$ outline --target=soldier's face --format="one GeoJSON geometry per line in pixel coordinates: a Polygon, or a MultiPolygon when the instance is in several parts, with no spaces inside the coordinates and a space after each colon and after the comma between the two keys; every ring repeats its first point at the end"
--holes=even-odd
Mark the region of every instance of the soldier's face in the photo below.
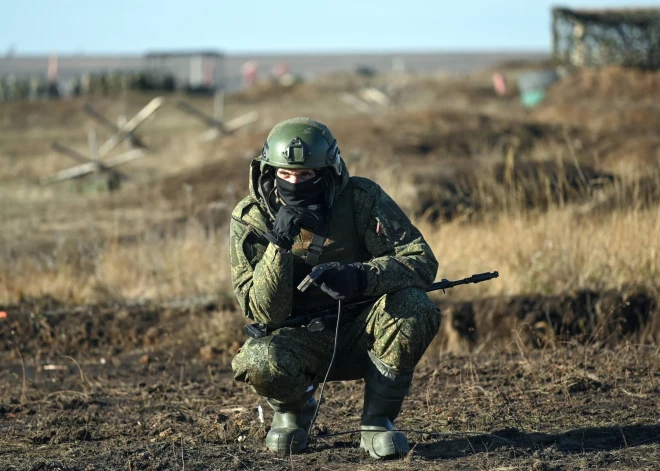
{"type": "Polygon", "coordinates": [[[282,179],[290,183],[300,183],[311,179],[315,177],[315,171],[311,169],[287,169],[279,168],[277,171],[277,176],[282,179]]]}

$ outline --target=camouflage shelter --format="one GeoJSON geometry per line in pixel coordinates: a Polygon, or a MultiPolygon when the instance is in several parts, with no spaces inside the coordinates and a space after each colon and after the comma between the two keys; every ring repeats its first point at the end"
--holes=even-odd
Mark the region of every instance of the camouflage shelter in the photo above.
{"type": "Polygon", "coordinates": [[[573,10],[565,8],[553,8],[553,55],[556,60],[577,67],[594,67],[606,65],[615,65],[637,67],[647,69],[660,69],[660,8],[591,10],[573,10]]]}

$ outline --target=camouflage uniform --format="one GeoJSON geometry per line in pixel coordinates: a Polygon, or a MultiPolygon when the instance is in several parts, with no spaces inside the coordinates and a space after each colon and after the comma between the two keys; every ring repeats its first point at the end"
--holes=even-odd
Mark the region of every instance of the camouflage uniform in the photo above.
{"type": "MultiPolygon", "coordinates": [[[[438,264],[428,244],[397,205],[377,184],[364,178],[350,177],[340,155],[336,140],[326,125],[306,118],[294,118],[277,124],[268,135],[260,157],[252,161],[250,177],[250,195],[241,201],[233,211],[230,229],[230,248],[233,288],[246,317],[263,324],[278,325],[286,319],[336,305],[334,300],[356,301],[361,297],[376,299],[360,313],[345,314],[339,326],[337,355],[330,380],[365,379],[364,405],[360,421],[361,447],[378,459],[405,456],[409,451],[408,439],[392,425],[410,388],[413,370],[439,328],[440,314],[424,291],[434,280],[438,264]],[[318,264],[329,264],[313,286],[303,292],[295,288],[318,264]]],[[[279,453],[296,453],[306,448],[315,410],[314,390],[329,369],[335,340],[334,329],[311,332],[304,328],[281,328],[269,336],[247,341],[232,362],[235,378],[251,385],[274,410],[273,420],[266,438],[267,449],[279,453]]]]}
{"type": "MultiPolygon", "coordinates": [[[[334,200],[340,199],[351,186],[352,198],[348,206],[353,211],[355,234],[343,234],[347,238],[356,238],[368,257],[364,264],[367,269],[367,284],[363,295],[381,298],[354,318],[343,320],[340,327],[338,353],[332,376],[333,380],[361,379],[370,361],[380,366],[383,374],[407,373],[412,371],[437,332],[441,319],[438,311],[424,291],[434,280],[438,264],[428,244],[392,199],[375,183],[367,179],[350,176],[342,161],[341,181],[334,200]]],[[[230,247],[233,287],[240,305],[247,317],[259,323],[278,324],[295,312],[294,289],[304,276],[295,272],[294,265],[302,259],[312,237],[305,229],[297,239],[298,252],[281,253],[273,244],[268,244],[260,236],[272,227],[272,216],[256,191],[260,163],[256,160],[251,164],[250,195],[241,201],[233,211],[230,229],[230,247]]],[[[285,328],[268,337],[248,340],[235,357],[232,365],[236,379],[250,384],[258,394],[283,402],[299,400],[324,377],[333,351],[334,328],[312,333],[303,328],[285,328]]],[[[339,241],[329,236],[324,245],[324,252],[339,241]]],[[[330,307],[337,304],[328,296],[326,305],[330,307]]]]}

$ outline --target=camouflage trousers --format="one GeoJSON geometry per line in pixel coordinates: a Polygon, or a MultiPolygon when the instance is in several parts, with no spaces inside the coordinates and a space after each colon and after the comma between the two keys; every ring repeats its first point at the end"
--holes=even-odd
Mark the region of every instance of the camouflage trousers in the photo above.
{"type": "MultiPolygon", "coordinates": [[[[408,373],[413,370],[437,332],[441,321],[441,314],[424,291],[411,287],[383,296],[372,305],[350,319],[342,320],[339,330],[337,353],[329,380],[350,380],[362,378],[369,364],[371,355],[395,372],[408,373]]],[[[259,395],[287,403],[300,400],[311,387],[315,388],[325,375],[332,356],[335,331],[334,326],[319,332],[311,332],[304,328],[283,328],[269,336],[257,339],[249,339],[238,352],[232,363],[235,379],[250,384],[259,395]]]]}

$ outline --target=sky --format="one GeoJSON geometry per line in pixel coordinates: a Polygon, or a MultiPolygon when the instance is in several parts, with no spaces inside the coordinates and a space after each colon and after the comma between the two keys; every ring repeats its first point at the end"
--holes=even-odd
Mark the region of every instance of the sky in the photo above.
{"type": "MultiPolygon", "coordinates": [[[[143,53],[150,50],[177,50],[210,49],[231,54],[317,52],[398,52],[458,50],[550,50],[550,10],[555,3],[543,0],[510,0],[506,1],[464,0],[453,1],[433,0],[376,1],[372,0],[247,0],[111,0],[0,0],[0,56],[11,50],[16,54],[46,54],[143,53]]],[[[578,8],[660,6],[660,1],[636,0],[632,3],[621,0],[583,0],[578,2],[566,1],[559,5],[578,8]]]]}

